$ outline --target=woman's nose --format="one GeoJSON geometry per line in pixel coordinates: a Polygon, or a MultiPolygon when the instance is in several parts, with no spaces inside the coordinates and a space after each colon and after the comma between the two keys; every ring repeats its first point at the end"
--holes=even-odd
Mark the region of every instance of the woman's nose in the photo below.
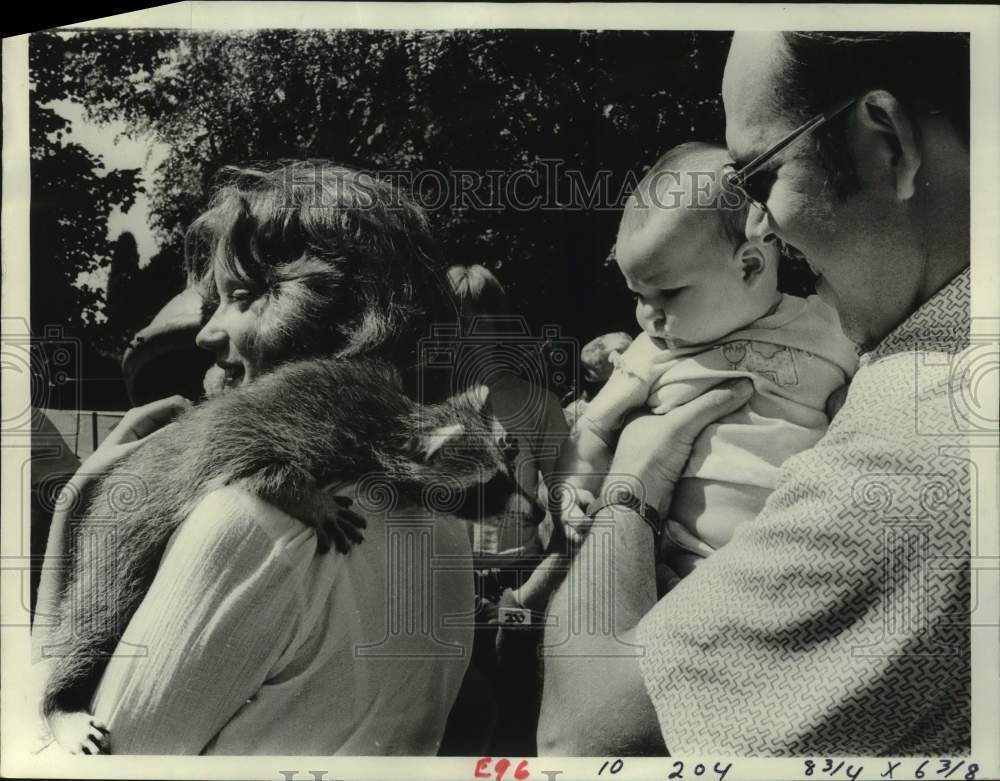
{"type": "Polygon", "coordinates": [[[218,326],[215,313],[201,329],[198,333],[195,338],[196,345],[200,348],[209,351],[218,353],[225,344],[227,337],[225,331],[218,326]]]}
{"type": "Polygon", "coordinates": [[[748,212],[745,227],[745,234],[748,240],[764,242],[772,242],[778,238],[775,234],[771,225],[770,216],[768,212],[755,204],[750,204],[748,212]]]}

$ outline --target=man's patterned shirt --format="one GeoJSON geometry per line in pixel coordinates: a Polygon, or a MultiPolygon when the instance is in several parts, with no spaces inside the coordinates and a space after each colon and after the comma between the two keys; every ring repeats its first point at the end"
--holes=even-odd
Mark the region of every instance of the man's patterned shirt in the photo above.
{"type": "Polygon", "coordinates": [[[707,560],[655,606],[640,624],[640,640],[647,646],[640,668],[671,753],[754,755],[954,755],[968,753],[970,740],[970,653],[969,620],[970,465],[954,400],[966,378],[954,370],[969,342],[969,270],[964,271],[863,358],[846,401],[824,438],[813,448],[786,461],[776,489],[757,519],[738,528],[731,542],[707,560]]]}

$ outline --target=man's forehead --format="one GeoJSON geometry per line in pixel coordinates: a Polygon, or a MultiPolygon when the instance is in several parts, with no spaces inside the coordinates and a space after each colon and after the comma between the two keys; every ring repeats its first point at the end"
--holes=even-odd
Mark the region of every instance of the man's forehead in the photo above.
{"type": "Polygon", "coordinates": [[[723,77],[722,94],[726,117],[726,141],[731,155],[738,166],[744,164],[775,142],[789,127],[789,121],[778,115],[775,97],[780,87],[780,77],[785,66],[784,44],[780,33],[736,32],[733,38],[723,77]]]}

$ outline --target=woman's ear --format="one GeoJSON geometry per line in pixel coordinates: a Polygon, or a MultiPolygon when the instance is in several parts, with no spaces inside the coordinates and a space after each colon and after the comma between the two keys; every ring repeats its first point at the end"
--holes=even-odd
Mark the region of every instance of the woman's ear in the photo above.
{"type": "Polygon", "coordinates": [[[903,201],[913,197],[916,190],[915,180],[922,163],[922,154],[919,142],[919,132],[911,115],[894,95],[884,90],[874,90],[865,94],[858,102],[854,110],[858,123],[857,144],[856,148],[859,171],[885,172],[898,200],[903,201]]]}
{"type": "Polygon", "coordinates": [[[778,259],[778,253],[777,242],[771,241],[765,242],[754,239],[745,241],[736,248],[733,257],[734,266],[742,282],[748,286],[754,285],[765,276],[765,272],[774,267],[778,259]]]}

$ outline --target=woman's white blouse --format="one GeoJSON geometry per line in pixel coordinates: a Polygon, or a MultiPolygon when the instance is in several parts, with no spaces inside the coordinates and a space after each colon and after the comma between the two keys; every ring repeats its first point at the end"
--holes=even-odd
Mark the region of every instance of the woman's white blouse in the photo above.
{"type": "Polygon", "coordinates": [[[390,520],[370,513],[364,541],[348,554],[316,552],[315,533],[301,522],[241,489],[228,486],[205,497],[174,535],[150,591],[127,628],[93,701],[94,713],[110,727],[112,753],[139,753],[332,755],[435,754],[467,665],[472,644],[473,585],[468,537],[462,524],[449,518],[390,520]]]}

